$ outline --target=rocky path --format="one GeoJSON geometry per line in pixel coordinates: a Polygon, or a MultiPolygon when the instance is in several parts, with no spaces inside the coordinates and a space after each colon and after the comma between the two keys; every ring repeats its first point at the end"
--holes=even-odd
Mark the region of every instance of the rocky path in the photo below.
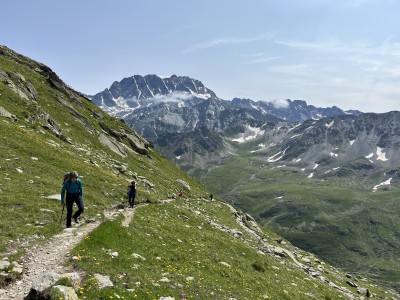
{"type": "MultiPolygon", "coordinates": [[[[60,274],[65,274],[74,271],[65,266],[65,262],[70,258],[69,252],[83,239],[101,224],[100,220],[83,224],[76,224],[71,228],[65,228],[61,233],[54,236],[45,244],[31,247],[23,258],[22,263],[24,270],[23,277],[5,290],[0,290],[0,300],[17,299],[23,299],[29,292],[34,282],[41,278],[45,274],[49,272],[54,272],[60,274]]],[[[137,208],[146,204],[136,206],[132,209],[108,210],[104,212],[105,219],[113,219],[121,213],[125,216],[122,225],[128,227],[133,218],[134,213],[137,208]]]]}

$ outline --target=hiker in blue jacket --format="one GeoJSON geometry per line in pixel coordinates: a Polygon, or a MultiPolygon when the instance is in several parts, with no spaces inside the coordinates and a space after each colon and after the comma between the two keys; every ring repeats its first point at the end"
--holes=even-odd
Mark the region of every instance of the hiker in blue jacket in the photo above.
{"type": "Polygon", "coordinates": [[[64,196],[66,191],[66,200],[67,214],[66,227],[69,228],[71,227],[71,218],[74,218],[75,223],[79,223],[78,219],[81,214],[84,210],[83,199],[83,193],[82,182],[78,177],[78,173],[75,171],[70,173],[69,177],[64,183],[62,187],[61,194],[61,205],[64,206],[64,196]],[[78,207],[78,211],[76,211],[74,215],[72,215],[73,209],[73,204],[76,203],[78,207]]]}

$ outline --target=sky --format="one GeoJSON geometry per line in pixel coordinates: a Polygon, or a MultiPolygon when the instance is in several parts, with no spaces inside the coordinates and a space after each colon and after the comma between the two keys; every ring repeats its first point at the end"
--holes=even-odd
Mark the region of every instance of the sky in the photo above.
{"type": "Polygon", "coordinates": [[[200,1],[178,0],[71,0],[65,1],[43,0],[14,0],[1,3],[0,34],[0,44],[49,66],[64,82],[82,93],[93,95],[110,87],[112,83],[134,75],[187,76],[200,80],[220,98],[230,100],[236,97],[257,100],[301,99],[314,106],[325,107],[337,106],[343,109],[357,109],[361,111],[381,113],[400,109],[400,0],[204,0],[200,1]]]}

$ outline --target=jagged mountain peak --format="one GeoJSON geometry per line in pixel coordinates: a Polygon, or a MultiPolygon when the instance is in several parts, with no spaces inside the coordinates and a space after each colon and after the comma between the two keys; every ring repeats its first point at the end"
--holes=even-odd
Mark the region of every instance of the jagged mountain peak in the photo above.
{"type": "Polygon", "coordinates": [[[209,89],[205,87],[201,81],[185,76],[181,76],[173,75],[169,77],[163,77],[153,74],[143,76],[139,75],[135,75],[125,78],[120,81],[116,81],[108,88],[92,97],[92,101],[112,115],[125,115],[141,107],[146,107],[155,103],[161,102],[174,103],[185,103],[182,105],[187,105],[186,102],[190,105],[205,99],[216,98],[215,93],[209,89]]]}

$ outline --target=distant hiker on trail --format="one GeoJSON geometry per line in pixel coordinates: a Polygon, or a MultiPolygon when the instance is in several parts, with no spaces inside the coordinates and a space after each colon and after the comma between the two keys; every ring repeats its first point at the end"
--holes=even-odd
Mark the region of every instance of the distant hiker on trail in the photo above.
{"type": "Polygon", "coordinates": [[[182,198],[183,194],[182,190],[178,190],[178,194],[179,198],[182,198]]]}
{"type": "Polygon", "coordinates": [[[136,197],[136,185],[135,181],[132,181],[130,185],[131,186],[128,186],[127,196],[130,208],[133,208],[134,204],[134,201],[136,197]]]}
{"type": "Polygon", "coordinates": [[[61,205],[64,206],[64,196],[66,191],[66,200],[67,214],[66,227],[69,228],[71,227],[71,218],[74,218],[75,223],[79,223],[78,219],[81,214],[84,210],[83,199],[83,192],[82,183],[80,179],[78,179],[78,173],[75,171],[69,174],[63,184],[61,192],[61,205]],[[74,215],[72,215],[73,209],[73,205],[75,202],[78,207],[78,211],[76,211],[74,215]]]}
{"type": "Polygon", "coordinates": [[[209,197],[212,202],[213,199],[213,194],[210,194],[209,197]]]}

